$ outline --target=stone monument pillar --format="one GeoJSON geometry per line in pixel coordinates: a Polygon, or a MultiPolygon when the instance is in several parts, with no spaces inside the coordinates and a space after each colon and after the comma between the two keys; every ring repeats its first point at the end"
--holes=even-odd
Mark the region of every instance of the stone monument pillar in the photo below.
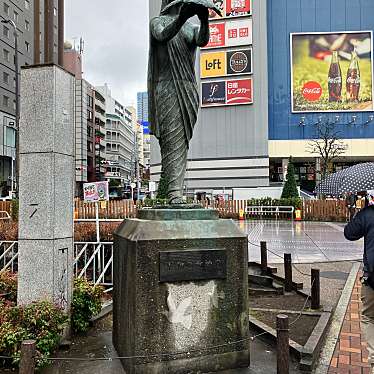
{"type": "Polygon", "coordinates": [[[114,249],[113,340],[119,356],[142,356],[135,359],[122,361],[126,374],[170,374],[205,373],[249,366],[248,289],[248,247],[247,238],[232,220],[219,220],[217,211],[205,209],[190,209],[183,205],[178,209],[144,209],[139,212],[139,219],[128,219],[116,231],[114,249]]]}
{"type": "Polygon", "coordinates": [[[40,66],[28,66],[22,69],[20,139],[19,149],[20,153],[19,218],[19,242],[18,303],[25,304],[38,300],[49,300],[55,302],[69,312],[72,292],[73,230],[73,208],[75,173],[74,166],[74,145],[75,141],[74,124],[74,77],[60,67],[53,65],[42,65],[40,66]]]}

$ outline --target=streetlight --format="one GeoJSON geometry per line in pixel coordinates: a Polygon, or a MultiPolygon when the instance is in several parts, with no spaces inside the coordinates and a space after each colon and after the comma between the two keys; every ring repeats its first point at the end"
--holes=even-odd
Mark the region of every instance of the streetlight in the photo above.
{"type": "Polygon", "coordinates": [[[14,21],[10,19],[3,19],[0,23],[7,24],[12,26],[14,30],[15,46],[15,59],[14,57],[15,72],[16,106],[15,125],[16,139],[15,143],[16,153],[16,195],[18,198],[19,184],[19,124],[20,118],[19,85],[19,73],[18,50],[18,32],[17,27],[14,21]]]}

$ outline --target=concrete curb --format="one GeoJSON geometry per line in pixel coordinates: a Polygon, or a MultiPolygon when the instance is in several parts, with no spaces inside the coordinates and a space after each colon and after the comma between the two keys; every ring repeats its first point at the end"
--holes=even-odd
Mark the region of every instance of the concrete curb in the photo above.
{"type": "Polygon", "coordinates": [[[113,308],[113,302],[111,299],[103,304],[101,312],[97,315],[93,317],[92,316],[91,322],[93,323],[98,321],[105,317],[112,312],[113,308]]]}
{"type": "Polygon", "coordinates": [[[331,326],[321,351],[321,357],[313,374],[327,374],[329,369],[330,365],[335,349],[337,343],[339,339],[340,332],[342,327],[349,303],[351,299],[353,288],[354,288],[358,273],[361,267],[361,263],[355,263],[353,265],[340,298],[337,306],[331,320],[331,326]]]}

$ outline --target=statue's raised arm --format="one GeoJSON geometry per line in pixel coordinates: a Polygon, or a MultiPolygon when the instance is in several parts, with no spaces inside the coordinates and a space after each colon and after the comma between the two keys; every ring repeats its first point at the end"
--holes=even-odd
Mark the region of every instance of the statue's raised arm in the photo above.
{"type": "Polygon", "coordinates": [[[151,131],[159,141],[161,151],[162,175],[167,185],[168,197],[171,204],[183,204],[183,188],[187,162],[187,155],[198,113],[199,105],[198,89],[195,74],[195,61],[197,47],[206,45],[209,41],[209,35],[208,8],[216,8],[212,0],[163,0],[160,15],[152,19],[150,25],[150,48],[148,78],[149,112],[149,119],[151,131]],[[196,14],[200,20],[200,26],[193,23],[188,20],[196,14]]]}

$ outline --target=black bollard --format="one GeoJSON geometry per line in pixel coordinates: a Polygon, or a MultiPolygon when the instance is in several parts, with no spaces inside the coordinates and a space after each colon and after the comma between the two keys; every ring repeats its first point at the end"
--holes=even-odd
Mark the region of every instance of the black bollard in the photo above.
{"type": "Polygon", "coordinates": [[[289,361],[290,357],[289,350],[289,317],[286,315],[278,315],[277,318],[277,324],[276,322],[277,328],[277,374],[289,374],[289,361]]]}
{"type": "Polygon", "coordinates": [[[261,250],[261,271],[262,275],[266,275],[268,272],[268,266],[267,247],[267,243],[262,241],[260,244],[261,250]]]}
{"type": "Polygon", "coordinates": [[[291,254],[284,254],[284,262],[285,282],[285,291],[288,292],[292,292],[293,290],[292,263],[292,259],[291,254]]]}
{"type": "Polygon", "coordinates": [[[320,270],[318,269],[312,269],[311,272],[311,309],[316,310],[320,309],[320,270]]]}

